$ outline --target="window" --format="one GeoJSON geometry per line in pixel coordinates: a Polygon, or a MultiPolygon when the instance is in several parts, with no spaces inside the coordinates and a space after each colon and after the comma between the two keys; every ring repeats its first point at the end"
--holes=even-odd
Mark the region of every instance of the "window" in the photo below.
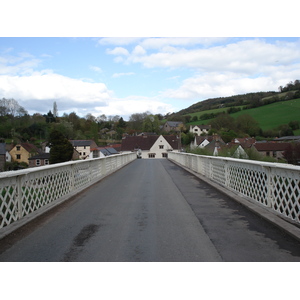
{"type": "Polygon", "coordinates": [[[167,158],[168,156],[168,154],[166,153],[162,153],[162,157],[167,158]]]}
{"type": "Polygon", "coordinates": [[[19,154],[17,154],[16,157],[17,160],[20,160],[21,159],[21,155],[19,154]]]}
{"type": "Polygon", "coordinates": [[[36,159],[36,166],[40,166],[41,164],[40,159],[36,159]]]}
{"type": "Polygon", "coordinates": [[[164,145],[159,145],[159,149],[164,149],[164,145]]]}
{"type": "Polygon", "coordinates": [[[18,151],[22,150],[20,149],[21,147],[20,146],[16,146],[16,150],[18,151]]]}
{"type": "Polygon", "coordinates": [[[45,159],[44,162],[45,165],[49,165],[49,160],[47,159],[45,159]]]}
{"type": "Polygon", "coordinates": [[[149,153],[148,156],[150,158],[155,158],[155,153],[149,153]]]}

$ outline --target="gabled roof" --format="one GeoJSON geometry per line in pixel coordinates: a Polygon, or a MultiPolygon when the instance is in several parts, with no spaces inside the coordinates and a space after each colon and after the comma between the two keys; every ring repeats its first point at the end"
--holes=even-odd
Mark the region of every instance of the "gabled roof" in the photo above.
{"type": "MultiPolygon", "coordinates": [[[[133,151],[138,149],[145,150],[150,150],[150,149],[160,136],[158,135],[150,135],[148,136],[127,136],[122,139],[121,151],[133,151]]],[[[167,136],[163,136],[173,149],[178,149],[178,137],[174,135],[165,135],[167,136]]]]}
{"type": "Polygon", "coordinates": [[[255,138],[251,138],[245,137],[247,138],[236,138],[232,140],[232,143],[239,144],[244,148],[250,148],[253,144],[257,143],[256,142],[255,138]]]}
{"type": "Polygon", "coordinates": [[[70,141],[74,148],[75,147],[90,146],[96,143],[92,140],[70,140],[70,141]]]}
{"type": "Polygon", "coordinates": [[[253,145],[258,151],[283,151],[287,150],[287,149],[290,145],[290,143],[281,143],[267,142],[263,142],[261,143],[257,143],[253,145]]]}
{"type": "Polygon", "coordinates": [[[40,152],[35,145],[28,143],[21,143],[17,145],[21,145],[21,147],[22,147],[27,151],[30,153],[33,152],[41,153],[40,152]]]}
{"type": "Polygon", "coordinates": [[[41,153],[39,154],[34,156],[30,158],[29,159],[29,160],[42,159],[50,159],[50,153],[41,153]]]}
{"type": "Polygon", "coordinates": [[[183,123],[180,121],[168,121],[164,124],[167,124],[171,127],[179,127],[177,126],[183,123]]]}
{"type": "Polygon", "coordinates": [[[201,129],[210,129],[211,127],[211,125],[191,125],[190,124],[191,128],[197,127],[201,129]]]}
{"type": "Polygon", "coordinates": [[[115,148],[111,147],[99,147],[91,149],[91,151],[100,151],[106,156],[115,154],[119,154],[117,150],[115,148]]]}
{"type": "Polygon", "coordinates": [[[213,140],[213,136],[195,136],[196,142],[197,145],[199,146],[202,142],[206,140],[210,142],[213,140]]]}

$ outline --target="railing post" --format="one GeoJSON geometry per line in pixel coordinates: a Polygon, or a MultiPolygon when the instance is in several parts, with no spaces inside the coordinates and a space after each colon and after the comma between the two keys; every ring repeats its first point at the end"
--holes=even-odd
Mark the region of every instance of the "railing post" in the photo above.
{"type": "Polygon", "coordinates": [[[17,188],[17,219],[21,219],[22,217],[22,176],[17,176],[16,180],[17,188]]]}
{"type": "Polygon", "coordinates": [[[264,168],[266,173],[267,179],[266,178],[267,188],[267,207],[273,208],[273,196],[272,198],[273,190],[272,177],[271,172],[271,168],[265,166],[264,168]]]}
{"type": "Polygon", "coordinates": [[[229,173],[230,175],[229,168],[229,161],[227,160],[225,160],[225,164],[224,168],[225,174],[224,173],[225,177],[225,185],[228,189],[229,188],[230,182],[229,173]]]}
{"type": "Polygon", "coordinates": [[[72,192],[74,190],[75,186],[75,179],[74,168],[74,164],[71,165],[70,178],[70,192],[72,192]]]}

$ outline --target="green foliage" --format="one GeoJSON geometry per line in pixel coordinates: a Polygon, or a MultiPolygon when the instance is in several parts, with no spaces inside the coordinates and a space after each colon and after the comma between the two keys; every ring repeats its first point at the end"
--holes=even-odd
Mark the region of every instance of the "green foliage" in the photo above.
{"type": "Polygon", "coordinates": [[[142,127],[144,132],[153,132],[158,134],[158,133],[160,129],[160,122],[157,115],[150,115],[146,116],[143,122],[143,127],[142,127]]]}
{"type": "Polygon", "coordinates": [[[181,139],[182,145],[190,145],[190,144],[194,139],[194,134],[190,132],[186,132],[188,133],[181,133],[181,139]]]}
{"type": "Polygon", "coordinates": [[[69,161],[72,159],[73,151],[73,147],[72,145],[67,138],[65,138],[63,134],[60,132],[56,130],[55,130],[50,133],[49,139],[50,151],[50,157],[49,161],[51,165],[52,164],[69,161]]]}

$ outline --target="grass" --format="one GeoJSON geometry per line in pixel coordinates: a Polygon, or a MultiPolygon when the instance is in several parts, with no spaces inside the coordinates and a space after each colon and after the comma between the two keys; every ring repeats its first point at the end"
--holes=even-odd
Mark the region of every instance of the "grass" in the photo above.
{"type": "MultiPolygon", "coordinates": [[[[284,124],[287,124],[291,121],[300,121],[300,99],[295,99],[291,100],[279,102],[251,109],[240,111],[229,115],[236,119],[238,116],[247,114],[253,117],[259,124],[262,130],[267,130],[272,129],[284,124]]],[[[221,108],[219,109],[203,111],[196,113],[191,114],[191,116],[195,115],[199,116],[206,113],[216,113],[225,111],[229,108],[221,108]]],[[[203,124],[208,124],[212,119],[207,120],[200,120],[195,122],[191,122],[186,125],[203,124]]],[[[300,130],[298,130],[293,133],[300,136],[300,130]]]]}

